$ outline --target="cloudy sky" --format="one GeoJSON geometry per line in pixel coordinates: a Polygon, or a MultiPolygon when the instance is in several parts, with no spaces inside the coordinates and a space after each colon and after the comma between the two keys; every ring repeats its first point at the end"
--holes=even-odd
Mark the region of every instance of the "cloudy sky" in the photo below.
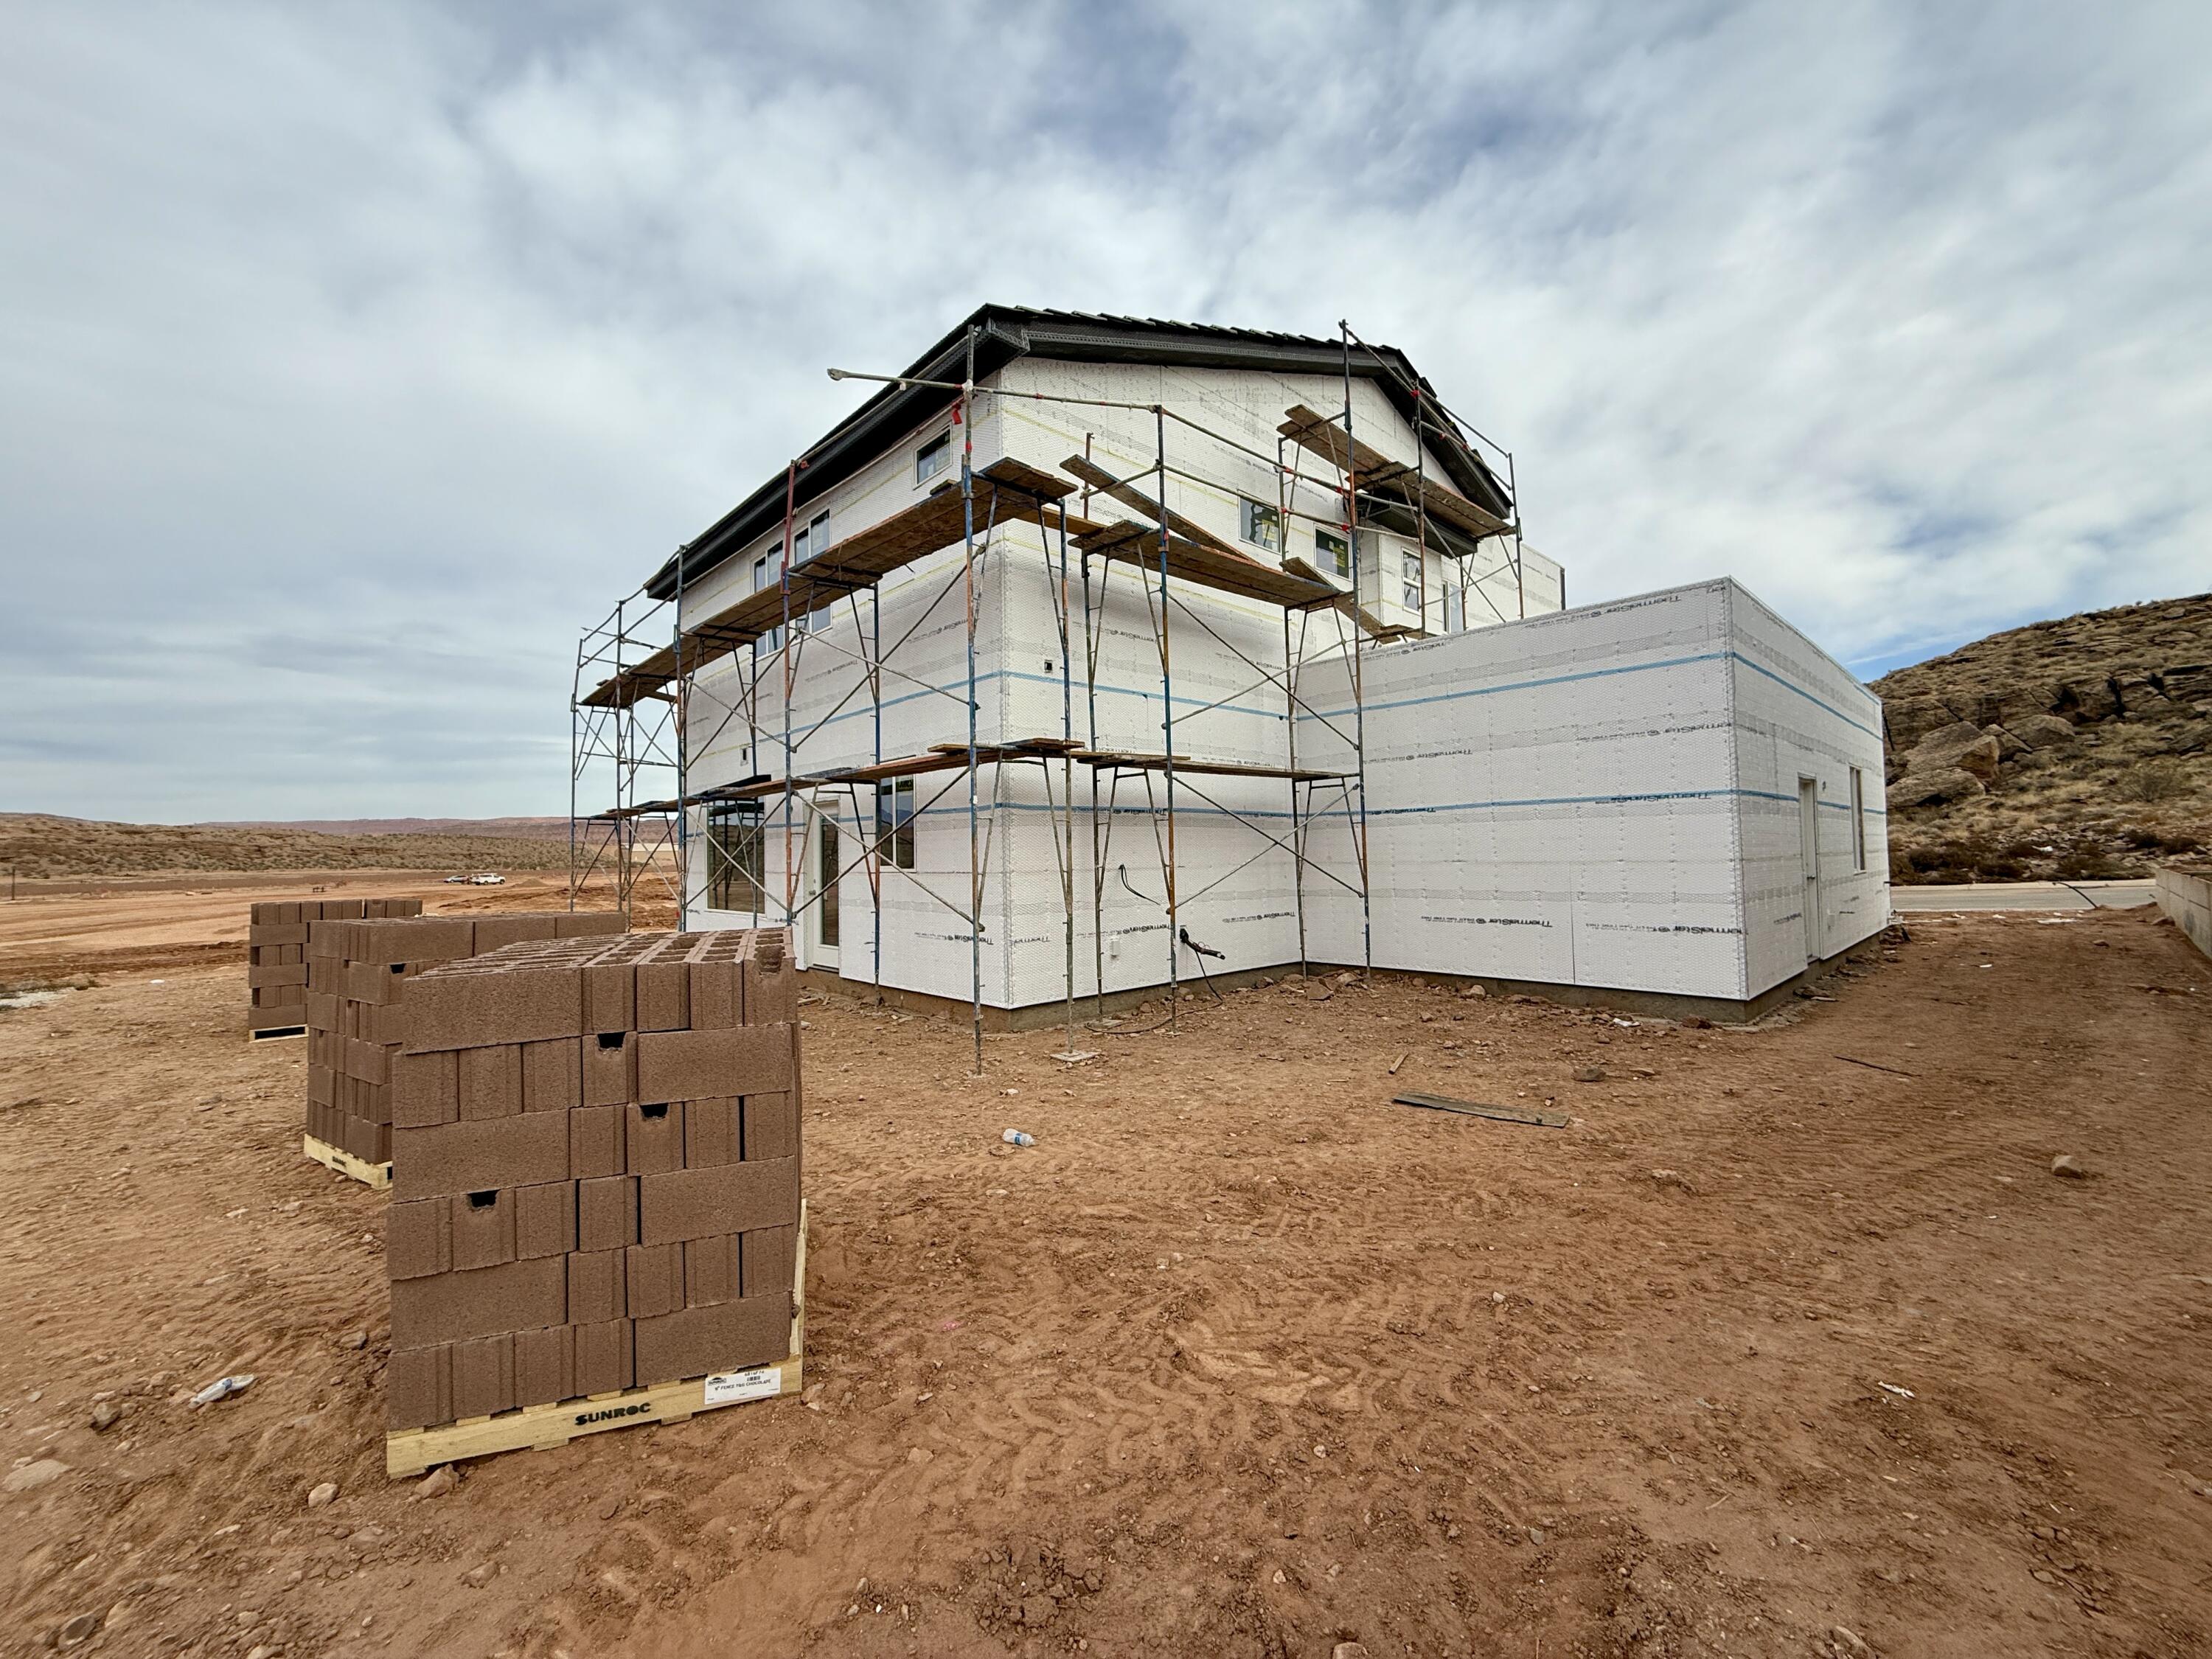
{"type": "Polygon", "coordinates": [[[13,4],[0,63],[0,808],[141,819],[564,812],[568,694],[577,631],[860,398],[824,365],[901,365],[983,300],[1328,333],[1337,318],[1407,350],[1454,404],[1516,451],[1531,541],[1565,563],[1578,602],[1732,573],[1869,678],[1998,626],[2212,586],[2212,7],[1859,4],[891,6],[465,5],[13,4]]]}

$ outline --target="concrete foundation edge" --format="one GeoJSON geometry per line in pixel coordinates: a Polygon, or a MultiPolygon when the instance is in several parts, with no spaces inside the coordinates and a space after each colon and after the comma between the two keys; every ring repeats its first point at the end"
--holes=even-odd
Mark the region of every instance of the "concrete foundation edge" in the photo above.
{"type": "Polygon", "coordinates": [[[2176,924],[2202,953],[2212,958],[2212,870],[2167,866],[2158,868],[2154,896],[2160,911],[2176,924]]]}
{"type": "MultiPolygon", "coordinates": [[[[1840,963],[1862,957],[1877,947],[1878,933],[1853,944],[1749,999],[1730,999],[1582,985],[1378,968],[1373,971],[1376,981],[1413,981],[1457,988],[1478,985],[1492,996],[1528,995],[1565,1006],[1603,1008],[1656,1018],[1703,1018],[1719,1023],[1739,1024],[1759,1018],[1790,1000],[1798,989],[1840,963]]],[[[965,1023],[971,1018],[972,1004],[967,1000],[840,979],[818,969],[798,975],[802,991],[850,996],[869,1004],[965,1023]]],[[[1000,1033],[1063,1028],[1067,1018],[1065,1000],[1010,1008],[985,1005],[981,1012],[985,1030],[1000,1033]]],[[[1210,985],[1224,992],[1279,979],[1298,970],[1296,963],[1212,975],[1210,985]]],[[[1164,982],[1109,993],[1103,999],[1103,1012],[1115,1015],[1161,999],[1170,988],[1164,982]]],[[[1081,995],[1075,1001],[1074,1017],[1079,1032],[1102,1011],[1101,1000],[1081,995]]],[[[1305,968],[1310,975],[1358,971],[1356,964],[1312,961],[1305,968]]],[[[1206,979],[1181,981],[1185,1000],[1211,1001],[1206,979]]]]}

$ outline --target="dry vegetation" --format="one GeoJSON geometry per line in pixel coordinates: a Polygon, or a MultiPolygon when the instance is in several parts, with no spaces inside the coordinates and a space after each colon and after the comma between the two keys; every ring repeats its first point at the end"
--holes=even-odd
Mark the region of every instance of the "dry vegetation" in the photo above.
{"type": "Polygon", "coordinates": [[[1899,883],[2117,878],[2146,873],[2159,861],[2212,845],[2212,593],[2075,616],[1994,635],[1938,659],[1894,672],[1873,685],[1887,704],[1893,878],[1899,883]]]}
{"type": "Polygon", "coordinates": [[[383,869],[470,871],[566,869],[567,842],[538,835],[501,837],[465,833],[331,835],[292,828],[246,825],[156,825],[81,820],[48,814],[0,814],[0,871],[13,867],[21,878],[85,877],[180,872],[337,871],[383,869]]]}

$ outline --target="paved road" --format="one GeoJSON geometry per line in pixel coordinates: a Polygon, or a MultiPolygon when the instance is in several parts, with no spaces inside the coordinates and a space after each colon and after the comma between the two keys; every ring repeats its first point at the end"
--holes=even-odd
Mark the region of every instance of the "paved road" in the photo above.
{"type": "Polygon", "coordinates": [[[1893,885],[1890,890],[1893,910],[1899,912],[1981,910],[2068,910],[2134,907],[2153,902],[2154,883],[2148,879],[2071,882],[2033,882],[1952,885],[1893,885]]]}

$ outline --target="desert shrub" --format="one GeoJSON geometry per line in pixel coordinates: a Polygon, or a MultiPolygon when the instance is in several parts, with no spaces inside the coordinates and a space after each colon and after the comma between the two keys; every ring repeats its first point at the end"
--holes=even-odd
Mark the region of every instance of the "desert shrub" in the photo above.
{"type": "Polygon", "coordinates": [[[2125,769],[2118,779],[2118,792],[2124,799],[2141,803],[2154,803],[2179,799],[2189,793],[2190,782],[2186,769],[2177,761],[2161,758],[2142,761],[2125,769]]]}
{"type": "Polygon", "coordinates": [[[2203,850],[2203,842],[2193,834],[2180,830],[2164,830],[2152,826],[2138,826],[2127,831],[2123,838],[2129,845],[2141,851],[2159,854],[2185,854],[2203,850]]]}

